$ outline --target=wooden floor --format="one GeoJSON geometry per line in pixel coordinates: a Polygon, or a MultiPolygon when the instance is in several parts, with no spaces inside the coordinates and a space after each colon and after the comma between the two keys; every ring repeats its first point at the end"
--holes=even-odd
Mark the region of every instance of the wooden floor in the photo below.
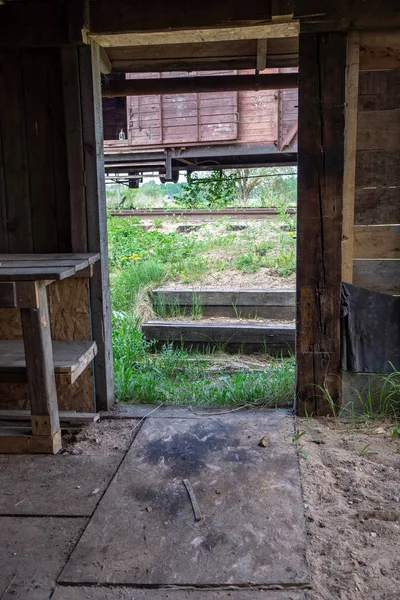
{"type": "Polygon", "coordinates": [[[305,555],[305,528],[296,452],[291,442],[292,416],[263,409],[249,412],[202,411],[202,417],[169,408],[142,420],[116,418],[93,425],[90,439],[84,443],[69,444],[68,453],[57,456],[0,456],[0,484],[3,494],[0,505],[0,524],[3,533],[0,543],[0,563],[7,566],[0,572],[0,597],[5,600],[16,598],[68,600],[132,600],[296,600],[304,600],[309,578],[305,555]],[[196,500],[193,505],[183,479],[189,480],[196,500]],[[197,502],[201,515],[200,521],[195,521],[194,506],[197,502]]]}

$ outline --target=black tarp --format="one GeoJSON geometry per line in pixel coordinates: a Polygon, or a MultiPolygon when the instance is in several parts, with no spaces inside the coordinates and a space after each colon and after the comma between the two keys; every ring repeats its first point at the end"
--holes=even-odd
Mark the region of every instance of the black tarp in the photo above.
{"type": "Polygon", "coordinates": [[[400,297],[392,296],[357,287],[346,283],[342,283],[341,298],[341,357],[342,369],[346,371],[370,373],[388,373],[392,371],[391,362],[395,369],[400,370],[400,297]]]}

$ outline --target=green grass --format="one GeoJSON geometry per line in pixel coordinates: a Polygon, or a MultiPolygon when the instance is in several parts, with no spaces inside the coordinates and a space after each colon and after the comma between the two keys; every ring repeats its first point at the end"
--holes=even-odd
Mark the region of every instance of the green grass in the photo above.
{"type": "MultiPolygon", "coordinates": [[[[153,223],[153,229],[147,231],[135,218],[109,217],[109,248],[111,272],[111,290],[116,396],[120,401],[193,405],[233,405],[254,404],[266,406],[292,406],[294,394],[294,359],[268,359],[268,369],[262,372],[241,371],[232,373],[210,371],[205,364],[204,355],[167,346],[159,350],[144,340],[140,328],[141,322],[154,316],[150,292],[170,279],[178,279],[182,282],[193,282],[207,272],[215,273],[232,268],[253,271],[266,265],[277,273],[290,274],[294,269],[294,246],[293,237],[280,229],[280,223],[261,223],[237,233],[229,231],[229,222],[223,220],[214,227],[203,226],[197,231],[186,234],[158,229],[159,223],[153,223]]],[[[154,311],[161,317],[182,316],[182,306],[166,304],[160,297],[154,311]]],[[[202,305],[194,295],[191,306],[186,309],[195,319],[201,317],[202,305]]],[[[209,362],[212,367],[213,352],[209,352],[209,362]]]]}
{"type": "MultiPolygon", "coordinates": [[[[278,406],[289,406],[293,405],[294,389],[294,359],[270,359],[269,366],[265,372],[243,372],[211,374],[205,367],[204,356],[196,353],[190,353],[180,349],[175,349],[167,345],[157,352],[152,344],[144,341],[140,333],[136,328],[137,324],[131,317],[118,313],[113,315],[113,330],[116,394],[120,401],[150,403],[163,403],[172,405],[225,406],[250,404],[273,407],[278,406]]],[[[212,366],[212,353],[208,358],[212,366]]]]}
{"type": "Polygon", "coordinates": [[[211,226],[203,225],[199,230],[184,234],[174,231],[166,231],[154,228],[148,231],[134,218],[109,217],[108,223],[109,237],[109,253],[110,267],[112,271],[125,268],[129,263],[153,259],[163,265],[166,278],[177,278],[185,284],[195,281],[208,272],[216,272],[234,268],[246,272],[255,272],[261,268],[267,268],[279,276],[288,276],[295,272],[296,265],[294,232],[281,230],[281,221],[254,223],[245,230],[238,232],[229,231],[230,222],[222,219],[211,226]]]}

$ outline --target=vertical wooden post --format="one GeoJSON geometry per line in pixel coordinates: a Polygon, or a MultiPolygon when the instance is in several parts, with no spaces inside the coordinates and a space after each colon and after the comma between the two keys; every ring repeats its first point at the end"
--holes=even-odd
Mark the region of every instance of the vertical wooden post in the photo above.
{"type": "Polygon", "coordinates": [[[65,122],[70,201],[71,219],[71,246],[72,252],[79,253],[87,252],[87,229],[84,172],[85,172],[82,133],[82,112],[81,107],[78,50],[77,46],[67,46],[60,49],[61,55],[65,122]]]}
{"type": "Polygon", "coordinates": [[[330,410],[328,395],[337,406],[341,400],[340,363],[340,318],[341,260],[344,148],[344,115],[346,60],[346,34],[341,32],[299,35],[299,119],[298,142],[298,223],[297,246],[297,319],[296,352],[297,370],[296,409],[298,414],[327,414],[330,410]]]}
{"type": "Polygon", "coordinates": [[[33,435],[54,436],[60,428],[54,369],[51,332],[45,282],[32,282],[32,294],[36,294],[38,301],[38,308],[21,309],[21,319],[23,332],[29,395],[31,410],[32,429],[33,435]]]}
{"type": "Polygon", "coordinates": [[[343,197],[342,268],[342,280],[351,284],[353,280],[354,236],[354,216],[356,157],[357,135],[358,108],[359,70],[360,49],[359,44],[359,32],[355,31],[348,34],[347,47],[346,84],[345,127],[344,152],[343,197]]]}
{"type": "Polygon", "coordinates": [[[90,46],[79,47],[80,80],[83,128],[84,159],[86,182],[87,230],[88,252],[100,252],[101,258],[94,266],[94,274],[90,281],[90,298],[93,338],[97,341],[98,353],[95,362],[96,410],[108,410],[114,402],[114,386],[111,329],[111,317],[108,252],[103,140],[102,106],[99,46],[93,42],[90,46]]]}

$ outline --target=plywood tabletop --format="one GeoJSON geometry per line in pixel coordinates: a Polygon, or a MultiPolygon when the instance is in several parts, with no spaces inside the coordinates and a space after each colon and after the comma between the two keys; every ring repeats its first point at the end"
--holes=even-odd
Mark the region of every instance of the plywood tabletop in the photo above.
{"type": "Polygon", "coordinates": [[[67,278],[84,269],[99,260],[100,255],[96,253],[72,254],[63,253],[65,254],[0,254],[0,281],[24,281],[47,280],[59,280],[67,278]]]}

